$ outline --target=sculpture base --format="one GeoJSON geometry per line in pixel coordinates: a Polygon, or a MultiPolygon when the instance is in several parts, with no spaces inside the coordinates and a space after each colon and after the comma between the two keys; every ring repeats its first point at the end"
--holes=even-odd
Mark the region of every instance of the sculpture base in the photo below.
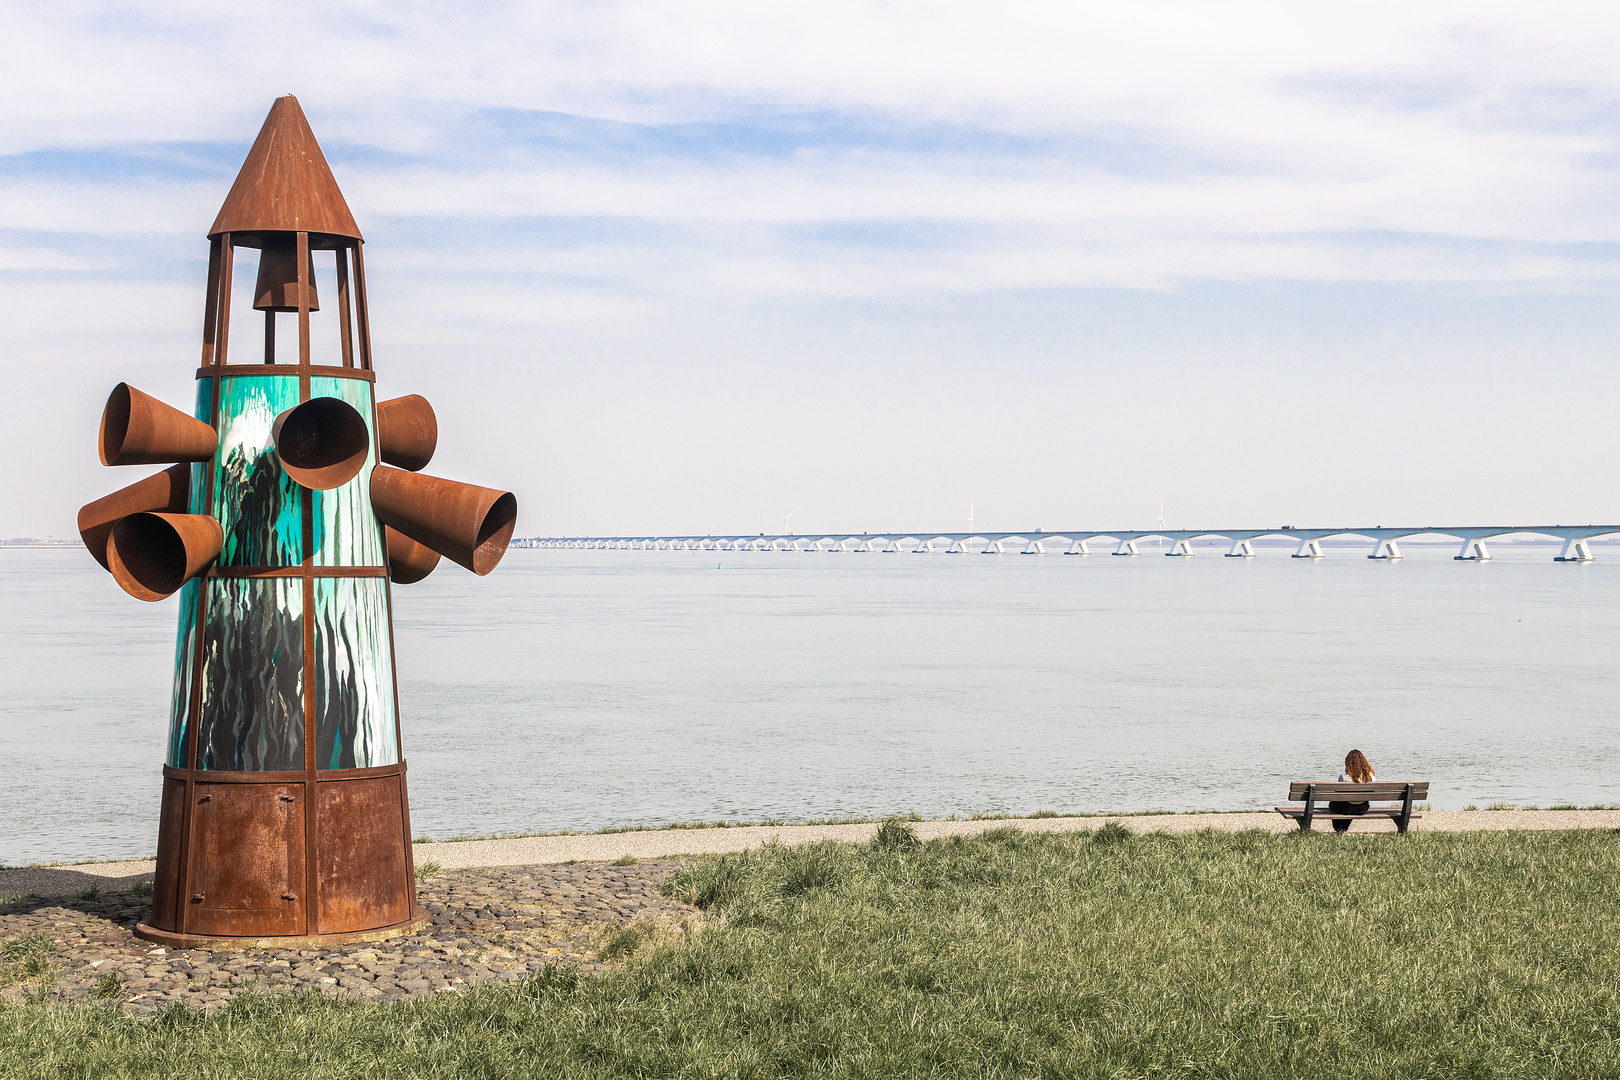
{"type": "Polygon", "coordinates": [[[263,949],[300,950],[381,941],[412,934],[430,925],[431,917],[418,907],[416,913],[410,920],[392,925],[368,930],[312,935],[248,937],[212,936],[176,933],[159,929],[144,923],[138,924],[133,931],[136,937],[173,949],[224,950],[263,949]]]}

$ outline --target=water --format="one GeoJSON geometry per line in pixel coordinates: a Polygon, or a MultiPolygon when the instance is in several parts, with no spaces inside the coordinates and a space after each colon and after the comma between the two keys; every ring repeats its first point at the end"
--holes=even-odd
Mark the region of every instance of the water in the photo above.
{"type": "MultiPolygon", "coordinates": [[[[1620,558],[1603,548],[1597,564],[1553,565],[1554,548],[1498,546],[1489,565],[1452,562],[1453,547],[1412,546],[1400,564],[1367,561],[1365,547],[1335,548],[1318,563],[1266,548],[1258,559],[1079,558],[953,555],[513,551],[493,576],[480,580],[445,562],[425,583],[396,590],[397,649],[414,832],[436,837],[660,822],[996,812],[1254,808],[1276,804],[1291,779],[1336,776],[1348,748],[1362,747],[1385,778],[1431,779],[1435,806],[1619,802],[1620,558]]],[[[173,650],[175,600],[149,606],[125,597],[83,551],[0,550],[0,625],[1,862],[134,856],[153,852],[173,650]]]]}

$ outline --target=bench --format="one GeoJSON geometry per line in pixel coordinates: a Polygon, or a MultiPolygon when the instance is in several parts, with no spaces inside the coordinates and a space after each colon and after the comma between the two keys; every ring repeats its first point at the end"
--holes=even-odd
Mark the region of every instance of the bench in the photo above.
{"type": "Polygon", "coordinates": [[[1377,781],[1366,784],[1331,782],[1300,782],[1290,784],[1289,799],[1294,802],[1304,802],[1304,807],[1286,806],[1275,807],[1276,811],[1285,817],[1296,820],[1301,830],[1310,831],[1315,820],[1354,820],[1377,818],[1389,818],[1395,821],[1399,833],[1404,834],[1413,819],[1422,815],[1413,813],[1413,801],[1427,799],[1429,782],[1389,782],[1377,781]],[[1369,807],[1365,813],[1359,815],[1334,813],[1327,810],[1326,803],[1335,802],[1378,802],[1399,801],[1399,807],[1369,807]]]}

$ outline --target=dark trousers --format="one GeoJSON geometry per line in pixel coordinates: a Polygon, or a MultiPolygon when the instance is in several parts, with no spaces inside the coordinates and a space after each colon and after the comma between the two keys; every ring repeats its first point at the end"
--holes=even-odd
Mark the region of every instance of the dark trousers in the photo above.
{"type": "MultiPolygon", "coordinates": [[[[1370,806],[1369,802],[1354,802],[1330,801],[1328,807],[1329,813],[1360,815],[1366,813],[1370,806]]],[[[1351,821],[1344,819],[1333,819],[1332,824],[1334,831],[1342,833],[1348,831],[1351,821]]]]}

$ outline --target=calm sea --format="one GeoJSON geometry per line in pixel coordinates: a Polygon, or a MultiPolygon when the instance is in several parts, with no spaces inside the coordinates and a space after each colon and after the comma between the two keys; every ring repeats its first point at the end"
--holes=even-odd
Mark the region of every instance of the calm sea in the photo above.
{"type": "MultiPolygon", "coordinates": [[[[1555,548],[1498,546],[1491,564],[1454,563],[1455,546],[1410,546],[1402,563],[1368,561],[1366,547],[1332,548],[1324,561],[1295,560],[1274,547],[1252,560],[1160,557],[513,551],[491,578],[479,579],[446,562],[425,583],[396,590],[397,648],[414,832],[435,837],[682,821],[1001,812],[1251,808],[1274,805],[1290,779],[1336,776],[1348,748],[1364,749],[1383,778],[1431,779],[1437,809],[1494,803],[1620,803],[1620,552],[1603,547],[1595,564],[1554,565],[1555,548]]],[[[0,550],[0,731],[0,862],[136,856],[153,852],[177,603],[143,604],[126,597],[82,550],[0,550]]]]}

